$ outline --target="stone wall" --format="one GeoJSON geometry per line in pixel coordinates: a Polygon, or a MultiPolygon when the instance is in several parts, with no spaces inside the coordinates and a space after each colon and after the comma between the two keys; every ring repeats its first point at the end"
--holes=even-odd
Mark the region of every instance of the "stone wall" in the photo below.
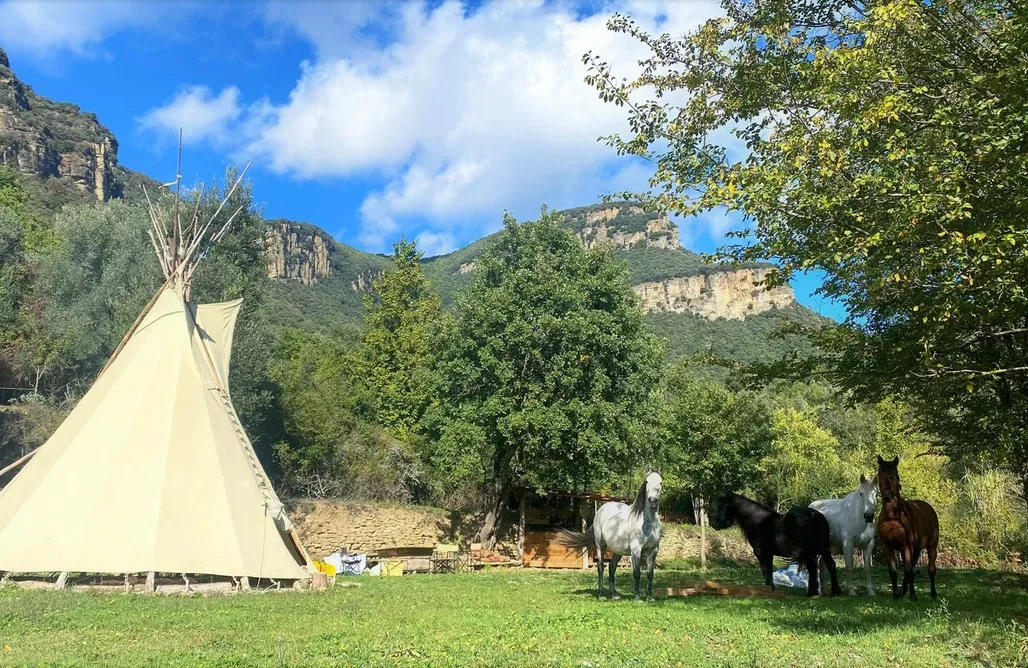
{"type": "Polygon", "coordinates": [[[290,514],[299,535],[313,558],[320,558],[344,547],[351,552],[371,552],[388,547],[405,546],[432,546],[438,543],[470,543],[477,527],[478,515],[418,506],[381,505],[329,500],[302,500],[291,503],[290,514]]]}
{"type": "Polygon", "coordinates": [[[640,295],[644,312],[691,312],[708,319],[723,317],[729,319],[740,319],[774,309],[787,307],[795,303],[794,294],[790,286],[781,286],[768,291],[756,284],[765,277],[769,269],[738,269],[727,271],[719,271],[634,285],[634,290],[640,295]]]}
{"type": "MultiPolygon", "coordinates": [[[[303,500],[293,502],[290,507],[290,515],[304,544],[314,559],[320,559],[343,547],[352,552],[373,552],[379,549],[398,546],[432,546],[438,543],[458,543],[466,545],[473,541],[481,519],[479,515],[417,506],[395,506],[324,500],[303,500]]],[[[665,523],[659,561],[699,557],[699,530],[696,526],[665,523]]],[[[739,560],[752,560],[752,552],[737,530],[718,532],[708,530],[711,558],[724,557],[739,560]]],[[[516,520],[512,517],[497,551],[512,557],[516,555],[516,520]]]]}

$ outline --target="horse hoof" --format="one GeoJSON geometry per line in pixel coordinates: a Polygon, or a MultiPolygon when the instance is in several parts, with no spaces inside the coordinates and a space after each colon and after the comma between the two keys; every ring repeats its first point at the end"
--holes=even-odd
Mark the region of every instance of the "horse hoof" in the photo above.
{"type": "Polygon", "coordinates": [[[851,589],[849,592],[849,595],[852,596],[856,596],[857,594],[856,590],[855,589],[851,589]]]}
{"type": "Polygon", "coordinates": [[[653,602],[655,601],[654,597],[650,596],[648,596],[646,600],[648,602],[653,602]]]}
{"type": "Polygon", "coordinates": [[[613,594],[610,598],[610,600],[615,601],[620,600],[621,596],[617,594],[613,594]]]}
{"type": "Polygon", "coordinates": [[[868,596],[876,596],[876,593],[874,589],[868,589],[867,592],[868,596]]]}
{"type": "Polygon", "coordinates": [[[644,603],[643,599],[640,597],[636,597],[635,600],[636,603],[644,603]]]}
{"type": "Polygon", "coordinates": [[[937,593],[933,591],[933,592],[930,593],[930,597],[933,599],[936,599],[937,597],[937,593]]]}

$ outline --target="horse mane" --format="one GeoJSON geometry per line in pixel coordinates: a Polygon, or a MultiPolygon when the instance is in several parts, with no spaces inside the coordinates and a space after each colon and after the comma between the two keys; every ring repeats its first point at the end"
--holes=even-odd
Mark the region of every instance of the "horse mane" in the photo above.
{"type": "Polygon", "coordinates": [[[769,516],[776,516],[779,514],[770,508],[758,502],[738,494],[733,493],[729,496],[735,507],[741,525],[744,518],[747,523],[757,524],[769,516]]]}
{"type": "Polygon", "coordinates": [[[630,514],[637,515],[644,513],[646,507],[647,487],[647,479],[644,478],[641,486],[638,491],[635,499],[630,508],[630,514]]]}

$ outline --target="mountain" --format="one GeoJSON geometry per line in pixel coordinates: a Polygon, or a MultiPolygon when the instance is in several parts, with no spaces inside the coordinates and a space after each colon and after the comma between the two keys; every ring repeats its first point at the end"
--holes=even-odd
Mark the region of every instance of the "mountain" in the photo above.
{"type": "Polygon", "coordinates": [[[30,203],[54,212],[65,204],[92,199],[103,201],[116,197],[136,198],[141,182],[156,189],[158,183],[148,177],[120,166],[117,161],[118,143],[112,132],[100,123],[95,114],[83,112],[76,105],[51,101],[36,94],[30,86],[19,80],[11,69],[7,54],[0,48],[0,165],[12,167],[27,177],[24,181],[30,193],[30,203]]]}
{"type": "MultiPolygon", "coordinates": [[[[600,243],[613,243],[618,258],[626,262],[648,323],[667,341],[671,357],[710,353],[748,363],[781,355],[794,345],[803,346],[803,341],[793,335],[777,341],[771,334],[786,320],[812,324],[822,318],[796,302],[791,288],[786,286],[767,291],[756,285],[770,269],[769,265],[751,264],[736,266],[706,264],[698,255],[680,246],[678,227],[664,216],[646,211],[636,202],[601,204],[562,211],[566,224],[588,248],[600,243]]],[[[338,242],[316,226],[284,220],[270,220],[267,241],[271,287],[266,313],[274,325],[320,330],[360,324],[361,296],[370,289],[371,282],[392,264],[386,255],[366,253],[338,242]]],[[[445,305],[450,305],[456,292],[471,282],[478,257],[496,237],[492,234],[451,253],[426,259],[423,268],[432,285],[439,291],[445,305]]]]}
{"type": "MultiPolygon", "coordinates": [[[[598,204],[563,211],[565,223],[586,247],[610,242],[627,265],[649,324],[668,341],[671,356],[709,352],[743,361],[768,358],[799,342],[795,339],[775,340],[770,335],[784,320],[815,322],[821,318],[795,302],[791,288],[783,287],[767,292],[756,286],[770,268],[756,263],[739,267],[705,264],[698,255],[680,246],[679,229],[666,217],[647,211],[636,202],[598,204]]],[[[30,208],[40,216],[51,215],[67,203],[141,198],[140,184],[156,192],[159,182],[118,164],[118,139],[91,113],[84,112],[74,105],[47,100],[15,76],[5,53],[0,48],[0,163],[18,170],[29,193],[30,208]]],[[[339,242],[317,226],[283,219],[267,220],[268,295],[262,310],[271,326],[324,331],[361,326],[362,297],[391,263],[388,256],[363,252],[339,242]]],[[[423,270],[448,306],[455,294],[472,280],[476,261],[496,236],[492,234],[449,254],[426,259],[423,270]]]]}

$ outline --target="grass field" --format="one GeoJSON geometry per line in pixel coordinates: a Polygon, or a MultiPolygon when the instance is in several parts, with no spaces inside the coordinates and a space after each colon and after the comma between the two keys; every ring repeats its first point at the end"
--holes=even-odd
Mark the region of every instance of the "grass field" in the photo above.
{"type": "MultiPolygon", "coordinates": [[[[614,602],[594,599],[595,573],[494,571],[471,574],[350,579],[362,585],[312,593],[277,593],[200,597],[36,591],[7,587],[0,590],[0,665],[299,666],[376,665],[745,666],[907,666],[1028,665],[1028,576],[987,571],[939,571],[939,601],[923,596],[918,602],[894,601],[887,591],[885,568],[876,569],[880,595],[811,599],[792,589],[787,599],[726,599],[690,597],[637,605],[630,597],[614,602]]],[[[724,582],[759,582],[757,567],[721,565],[711,569],[708,577],[724,582]]],[[[658,569],[657,586],[681,585],[701,578],[691,564],[658,569]]],[[[630,573],[620,572],[619,589],[631,592],[630,573]]]]}

